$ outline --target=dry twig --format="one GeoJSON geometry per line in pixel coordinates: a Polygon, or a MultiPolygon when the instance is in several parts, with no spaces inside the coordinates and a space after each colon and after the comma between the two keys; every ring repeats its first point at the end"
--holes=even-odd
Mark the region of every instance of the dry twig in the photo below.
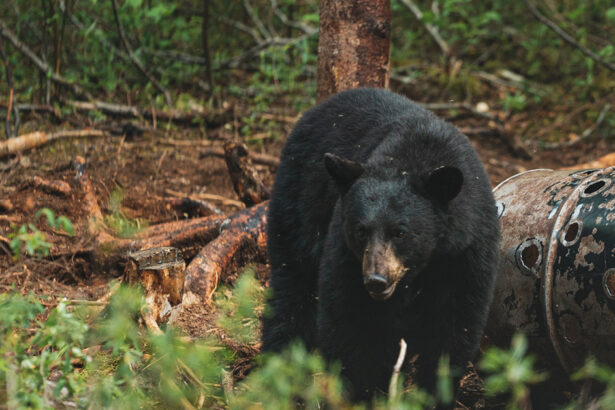
{"type": "Polygon", "coordinates": [[[401,3],[405,5],[415,16],[423,25],[426,30],[434,40],[437,44],[443,53],[445,57],[449,57],[451,55],[451,51],[449,46],[443,39],[439,33],[438,29],[430,23],[423,21],[423,13],[415,3],[411,0],[401,0],[401,3]]]}

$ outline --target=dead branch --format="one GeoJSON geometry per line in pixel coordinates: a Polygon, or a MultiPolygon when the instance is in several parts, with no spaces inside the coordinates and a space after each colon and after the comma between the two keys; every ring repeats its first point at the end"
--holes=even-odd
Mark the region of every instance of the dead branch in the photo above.
{"type": "Polygon", "coordinates": [[[202,246],[210,242],[219,235],[221,225],[226,217],[222,215],[212,215],[200,218],[170,222],[152,226],[143,230],[132,239],[118,238],[108,232],[104,222],[104,216],[96,198],[91,181],[87,173],[84,158],[77,156],[74,161],[77,179],[82,195],[82,206],[88,216],[85,228],[91,238],[89,247],[83,249],[57,250],[52,252],[51,257],[55,258],[69,254],[80,253],[89,254],[95,265],[104,266],[112,265],[129,252],[151,248],[172,246],[179,249],[185,257],[190,258],[196,254],[202,246]]]}
{"type": "MultiPolygon", "coordinates": [[[[222,196],[214,194],[202,193],[195,193],[188,195],[188,197],[199,200],[209,200],[221,202],[223,205],[232,206],[242,209],[245,208],[245,204],[243,202],[232,199],[222,196]]],[[[177,191],[166,189],[164,193],[177,197],[185,197],[186,194],[177,191]]]]}
{"type": "MultiPolygon", "coordinates": [[[[250,153],[251,160],[255,163],[269,166],[274,167],[279,166],[279,158],[270,155],[257,153],[250,153]]],[[[213,156],[221,158],[225,157],[224,149],[216,147],[211,147],[203,150],[200,154],[201,158],[209,156],[213,156]]]]}
{"type": "Polygon", "coordinates": [[[279,5],[277,0],[270,0],[271,5],[275,15],[277,16],[284,25],[301,30],[304,34],[309,35],[313,35],[319,32],[317,28],[301,22],[295,21],[290,19],[280,10],[279,5]]]}
{"type": "Polygon", "coordinates": [[[118,15],[116,0],[111,0],[114,17],[119,36],[128,55],[133,63],[143,74],[163,95],[168,106],[172,106],[172,101],[168,91],[143,65],[136,57],[131,47],[125,34],[118,15]]]}
{"type": "Polygon", "coordinates": [[[98,101],[93,102],[75,101],[71,101],[70,103],[74,109],[82,111],[97,111],[109,115],[138,118],[144,118],[171,121],[175,123],[190,124],[197,121],[201,121],[211,128],[220,126],[231,120],[233,116],[233,107],[231,106],[219,111],[207,112],[201,111],[183,112],[178,110],[158,111],[151,109],[144,109],[134,106],[115,104],[98,101]]]}
{"type": "Polygon", "coordinates": [[[449,46],[443,39],[439,33],[438,29],[433,25],[424,21],[422,12],[416,4],[411,0],[400,0],[402,4],[411,11],[414,15],[423,25],[426,30],[433,39],[437,44],[443,53],[445,57],[449,57],[451,55],[451,51],[449,46]]]}
{"type": "MultiPolygon", "coordinates": [[[[101,44],[114,55],[117,55],[125,61],[129,61],[131,59],[122,50],[116,47],[106,39],[100,31],[94,30],[93,29],[93,33],[101,44]]],[[[72,24],[78,29],[82,31],[88,30],[87,27],[76,18],[73,14],[69,12],[68,8],[66,7],[65,0],[59,0],[59,6],[60,10],[66,15],[67,15],[72,24]]]]}
{"type": "Polygon", "coordinates": [[[243,0],[244,8],[251,19],[253,21],[259,32],[263,37],[263,38],[268,39],[272,37],[272,36],[267,30],[255,11],[250,4],[249,0],[243,0]]]}
{"type": "Polygon", "coordinates": [[[397,396],[397,388],[399,375],[404,361],[406,356],[407,348],[407,344],[403,338],[400,341],[400,349],[397,360],[394,366],[392,376],[390,380],[389,389],[389,399],[390,401],[394,400],[397,396]]]}
{"type": "Polygon", "coordinates": [[[28,46],[21,42],[17,36],[10,30],[2,20],[0,20],[0,35],[2,36],[11,42],[15,48],[34,63],[36,67],[46,75],[50,75],[51,80],[70,89],[75,95],[82,96],[89,100],[93,99],[92,95],[84,89],[81,85],[69,80],[58,74],[45,62],[40,59],[28,46]]]}
{"type": "Polygon", "coordinates": [[[266,252],[266,216],[268,208],[268,201],[244,210],[234,215],[221,226],[221,232],[219,237],[205,246],[197,255],[188,266],[186,270],[186,278],[182,303],[183,307],[196,304],[208,304],[220,280],[224,280],[230,274],[232,267],[256,259],[264,259],[266,252]]]}
{"type": "Polygon", "coordinates": [[[85,129],[83,130],[79,130],[61,131],[50,133],[39,131],[23,135],[0,142],[0,157],[13,154],[37,147],[58,139],[69,138],[96,137],[103,137],[108,135],[106,132],[94,129],[85,129]]]}
{"type": "Polygon", "coordinates": [[[42,178],[38,176],[34,176],[29,182],[32,186],[40,189],[51,194],[62,196],[68,196],[71,192],[71,188],[69,184],[64,181],[59,180],[49,181],[42,178]]]}
{"type": "Polygon", "coordinates": [[[590,137],[593,133],[602,123],[611,107],[611,104],[606,104],[601,111],[597,119],[591,126],[584,130],[582,134],[571,140],[570,141],[553,143],[546,143],[543,148],[546,149],[557,149],[565,147],[569,147],[585,141],[590,137]]]}
{"type": "Polygon", "coordinates": [[[580,50],[584,54],[593,60],[611,70],[611,71],[615,71],[615,64],[603,60],[596,54],[578,42],[554,22],[549,19],[540,12],[532,1],[528,0],[524,0],[526,5],[530,11],[540,22],[548,27],[564,40],[564,41],[580,50]]]}
{"type": "Polygon", "coordinates": [[[180,212],[186,215],[190,218],[208,216],[212,214],[222,215],[223,213],[220,209],[209,203],[201,199],[196,198],[189,195],[177,192],[177,194],[170,198],[161,198],[167,205],[173,208],[178,212],[180,212]]]}
{"type": "MultiPolygon", "coordinates": [[[[57,119],[61,119],[62,116],[59,110],[55,107],[50,105],[38,104],[14,104],[12,108],[18,112],[26,112],[49,113],[57,119]]],[[[7,110],[9,110],[10,102],[4,102],[0,101],[0,108],[7,110]]]]}
{"type": "Polygon", "coordinates": [[[246,145],[235,141],[229,140],[224,145],[225,159],[234,188],[239,197],[248,207],[256,204],[268,199],[270,194],[268,190],[264,185],[260,177],[254,168],[246,145]]]}

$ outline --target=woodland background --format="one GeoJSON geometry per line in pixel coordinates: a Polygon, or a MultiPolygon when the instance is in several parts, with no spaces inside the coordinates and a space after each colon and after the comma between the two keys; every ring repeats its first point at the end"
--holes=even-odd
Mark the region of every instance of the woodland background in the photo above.
{"type": "MultiPolygon", "coordinates": [[[[260,236],[237,228],[246,219],[258,225],[263,209],[253,205],[265,199],[273,180],[280,149],[301,112],[317,102],[319,2],[314,0],[171,1],[165,0],[4,0],[0,5],[0,114],[4,124],[0,144],[0,401],[7,408],[33,407],[290,408],[301,402],[307,407],[348,408],[335,368],[326,369],[322,360],[297,346],[281,357],[255,359],[268,270],[258,246],[260,236]],[[179,246],[187,260],[210,257],[217,280],[197,285],[211,296],[206,304],[191,308],[173,329],[152,330],[142,312],[145,301],[139,291],[117,286],[127,262],[123,252],[138,244],[179,246]],[[226,217],[231,216],[231,229],[214,242],[226,217]],[[198,253],[207,244],[209,253],[198,253]]],[[[390,88],[424,104],[459,127],[471,139],[486,166],[493,184],[530,168],[601,167],[615,164],[615,93],[615,4],[612,0],[558,1],[392,0],[390,88]]],[[[563,406],[615,406],[615,372],[591,361],[551,398],[548,372],[535,369],[524,338],[519,335],[509,350],[490,348],[464,382],[456,405],[462,408],[539,407],[546,401],[563,406]],[[605,389],[592,398],[579,393],[578,380],[595,379],[605,389]]],[[[450,375],[443,361],[438,399],[415,389],[393,389],[390,399],[380,399],[374,406],[385,408],[420,408],[451,399],[450,375]]]]}

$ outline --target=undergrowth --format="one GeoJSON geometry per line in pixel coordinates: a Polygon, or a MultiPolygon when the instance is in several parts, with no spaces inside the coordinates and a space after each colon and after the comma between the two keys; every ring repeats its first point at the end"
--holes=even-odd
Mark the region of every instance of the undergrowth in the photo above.
{"type": "MultiPolygon", "coordinates": [[[[237,356],[216,336],[193,340],[170,329],[158,335],[150,333],[139,324],[140,311],[144,308],[144,298],[138,289],[121,286],[115,292],[108,305],[101,312],[92,312],[93,307],[83,306],[63,300],[47,313],[39,299],[14,293],[0,294],[0,402],[5,402],[9,408],[176,408],[291,409],[300,404],[304,408],[361,409],[369,406],[349,402],[341,379],[339,366],[327,364],[318,354],[308,352],[299,344],[294,344],[281,354],[256,356],[255,366],[245,379],[237,381],[232,378],[233,362],[237,356]]],[[[524,336],[516,335],[509,350],[490,347],[483,356],[480,366],[485,375],[485,396],[501,396],[510,409],[526,407],[532,386],[546,379],[547,375],[536,370],[524,336]]],[[[255,278],[253,269],[246,269],[233,288],[219,289],[215,304],[218,314],[217,323],[227,336],[240,343],[255,345],[258,341],[258,325],[263,306],[264,290],[255,278]]],[[[378,396],[370,406],[377,409],[416,409],[429,408],[439,403],[437,398],[415,387],[407,387],[401,379],[395,390],[401,392],[390,397],[378,396]]],[[[598,403],[607,408],[615,403],[615,371],[590,359],[574,376],[575,380],[594,379],[607,386],[598,403]]],[[[452,381],[446,360],[442,360],[439,367],[438,396],[441,404],[452,401],[452,381]]]]}

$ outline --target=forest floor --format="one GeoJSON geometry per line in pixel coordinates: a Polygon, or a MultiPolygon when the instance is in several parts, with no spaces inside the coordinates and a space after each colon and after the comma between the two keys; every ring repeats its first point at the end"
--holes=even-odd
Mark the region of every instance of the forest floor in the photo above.
{"type": "MultiPolygon", "coordinates": [[[[13,289],[46,297],[44,304],[52,308],[60,298],[77,299],[97,299],[108,292],[110,280],[122,276],[122,266],[97,266],[80,249],[86,249],[93,239],[86,228],[88,216],[76,178],[73,162],[76,156],[84,157],[97,201],[111,226],[114,220],[131,226],[136,230],[143,224],[153,225],[202,215],[193,215],[189,210],[178,208],[174,199],[189,196],[203,198],[202,194],[212,194],[235,201],[214,198],[205,200],[225,214],[232,214],[242,207],[233,188],[224,158],[210,155],[212,147],[221,147],[225,140],[238,137],[238,123],[250,110],[239,101],[231,101],[236,117],[225,125],[206,131],[200,127],[178,126],[158,122],[156,130],[151,122],[139,122],[139,126],[146,130],[141,133],[119,133],[104,137],[60,140],[12,157],[0,159],[0,212],[0,293],[13,289]],[[46,233],[56,252],[67,251],[63,256],[51,258],[21,257],[15,261],[6,240],[15,228],[30,222],[46,233]],[[35,221],[35,213],[42,208],[50,208],[58,215],[66,215],[75,226],[75,235],[71,237],[49,228],[42,217],[35,221]],[[36,176],[48,182],[61,181],[70,187],[63,193],[51,190],[36,182],[36,176]]],[[[509,176],[534,168],[562,168],[593,160],[615,149],[615,145],[604,140],[596,140],[557,149],[543,150],[526,135],[525,143],[532,158],[516,156],[498,133],[479,133],[469,137],[484,163],[494,186],[509,176]]],[[[298,114],[287,108],[272,108],[269,116],[277,123],[279,134],[288,135],[298,114]]],[[[285,138],[271,138],[265,133],[258,133],[264,135],[250,145],[251,151],[278,156],[285,138]]],[[[90,119],[75,115],[70,121],[95,128],[121,129],[132,120],[110,117],[92,124],[90,119]]],[[[21,132],[54,130],[68,125],[54,123],[42,115],[30,115],[21,132]]],[[[460,129],[476,129],[486,126],[485,118],[467,117],[450,118],[460,129]]],[[[507,121],[507,128],[514,131],[523,128],[534,118],[541,118],[549,113],[535,112],[507,121]]],[[[266,165],[255,165],[266,185],[272,186],[276,168],[266,165]]],[[[196,337],[214,325],[205,319],[184,329],[196,337]]],[[[266,275],[266,265],[259,268],[266,275]]]]}

